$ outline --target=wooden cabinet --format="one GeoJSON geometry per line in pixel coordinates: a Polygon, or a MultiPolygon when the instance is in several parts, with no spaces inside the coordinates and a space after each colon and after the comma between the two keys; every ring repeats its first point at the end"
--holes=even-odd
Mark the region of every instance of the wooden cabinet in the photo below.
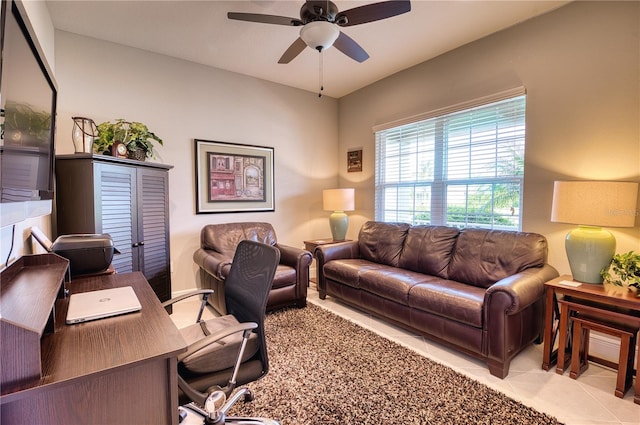
{"type": "Polygon", "coordinates": [[[114,256],[112,265],[118,273],[141,271],[162,302],[171,298],[169,232],[168,171],[173,167],[163,164],[143,162],[92,154],[74,154],[56,156],[56,209],[57,235],[80,233],[105,233],[111,235],[115,247],[121,253],[114,256]]]}

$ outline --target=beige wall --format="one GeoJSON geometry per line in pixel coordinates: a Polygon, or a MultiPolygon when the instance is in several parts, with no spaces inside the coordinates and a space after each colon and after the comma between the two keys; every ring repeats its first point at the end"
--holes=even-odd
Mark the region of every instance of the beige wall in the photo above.
{"type": "Polygon", "coordinates": [[[321,207],[321,190],[337,185],[337,100],[326,97],[320,99],[312,93],[172,58],[64,32],[56,32],[57,77],[59,89],[57,153],[74,153],[71,137],[72,115],[88,116],[99,122],[120,118],[146,123],[166,144],[158,149],[158,161],[175,166],[169,173],[169,185],[171,229],[172,289],[176,292],[194,287],[196,272],[191,256],[199,244],[199,233],[204,224],[237,221],[267,221],[274,225],[280,242],[303,248],[303,240],[314,234],[321,236],[325,224],[321,207]],[[193,138],[274,147],[275,167],[275,212],[195,215],[194,155],[193,138]]]}
{"type": "MultiPolygon", "coordinates": [[[[362,222],[374,216],[374,138],[372,126],[470,100],[522,85],[527,89],[527,131],[523,212],[523,230],[542,233],[548,238],[550,245],[549,262],[563,273],[570,273],[564,250],[564,236],[574,226],[549,222],[553,181],[560,179],[600,179],[640,181],[640,2],[577,2],[455,50],[366,87],[339,100],[339,158],[340,186],[356,186],[357,210],[353,214],[348,236],[355,237],[362,222]],[[346,173],[346,151],[363,146],[364,172],[346,173]]],[[[611,229],[617,239],[617,252],[640,249],[640,224],[638,218],[633,229],[611,229]]]]}
{"type": "MultiPolygon", "coordinates": [[[[578,2],[463,47],[371,85],[337,101],[255,79],[178,60],[62,32],[55,32],[55,48],[56,74],[60,91],[58,110],[58,153],[71,153],[71,115],[92,116],[97,122],[121,117],[146,123],[167,141],[159,151],[159,160],[175,167],[170,173],[171,220],[171,249],[174,292],[193,287],[195,272],[191,259],[200,228],[206,223],[248,220],[273,221],[281,241],[301,247],[303,239],[327,236],[327,214],[321,210],[321,189],[337,186],[337,173],[341,186],[356,186],[356,210],[352,214],[348,237],[354,238],[363,221],[373,218],[373,126],[522,85],[528,90],[527,116],[528,122],[524,208],[524,230],[540,232],[550,240],[550,262],[562,272],[569,272],[562,240],[571,226],[549,222],[552,186],[555,179],[611,179],[640,180],[640,3],[578,2]],[[272,213],[194,215],[192,138],[256,144],[276,147],[276,211],[272,213]],[[364,172],[346,173],[346,151],[358,147],[364,148],[364,172]]],[[[51,235],[49,217],[17,224],[13,259],[30,252],[28,229],[34,223],[51,235]]],[[[618,241],[618,252],[640,249],[640,227],[629,229],[612,229],[618,241]]],[[[2,262],[7,257],[11,228],[2,230],[2,262]]],[[[53,43],[47,34],[44,46],[53,43]]],[[[39,14],[37,21],[48,22],[39,14]]]]}

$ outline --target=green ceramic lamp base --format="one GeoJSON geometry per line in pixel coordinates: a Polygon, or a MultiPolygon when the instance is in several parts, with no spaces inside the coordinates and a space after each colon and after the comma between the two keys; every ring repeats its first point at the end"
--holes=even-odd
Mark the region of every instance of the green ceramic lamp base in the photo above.
{"type": "Polygon", "coordinates": [[[345,240],[348,226],[348,216],[342,211],[334,211],[329,217],[331,231],[333,240],[337,241],[341,241],[345,240]]]}
{"type": "Polygon", "coordinates": [[[593,226],[580,226],[567,234],[565,241],[565,247],[573,278],[578,281],[588,283],[601,283],[603,282],[600,272],[609,266],[615,251],[616,242],[614,236],[609,232],[599,227],[593,226]]]}

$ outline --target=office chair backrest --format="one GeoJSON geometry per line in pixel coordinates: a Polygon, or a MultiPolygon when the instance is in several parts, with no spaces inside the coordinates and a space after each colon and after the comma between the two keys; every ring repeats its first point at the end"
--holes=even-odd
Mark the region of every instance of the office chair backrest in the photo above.
{"type": "Polygon", "coordinates": [[[280,260],[280,251],[272,246],[249,240],[243,240],[238,244],[229,274],[225,281],[225,298],[227,313],[232,315],[240,322],[254,322],[258,324],[257,332],[260,342],[260,354],[262,358],[266,373],[268,369],[268,361],[264,328],[264,323],[267,300],[272,284],[276,269],[280,260]]]}

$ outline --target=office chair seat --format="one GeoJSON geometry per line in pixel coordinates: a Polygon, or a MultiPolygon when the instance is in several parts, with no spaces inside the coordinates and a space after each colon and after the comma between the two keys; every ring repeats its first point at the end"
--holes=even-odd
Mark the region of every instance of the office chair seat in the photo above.
{"type": "MultiPolygon", "coordinates": [[[[212,343],[200,350],[181,359],[181,363],[187,371],[198,373],[208,373],[220,371],[233,367],[236,362],[237,358],[243,338],[241,333],[235,333],[212,343]]],[[[227,315],[206,321],[194,324],[180,330],[188,346],[200,340],[205,336],[224,330],[239,324],[238,320],[233,315],[227,315]]],[[[250,333],[241,362],[245,362],[256,354],[259,348],[259,342],[257,334],[250,333]]]]}

